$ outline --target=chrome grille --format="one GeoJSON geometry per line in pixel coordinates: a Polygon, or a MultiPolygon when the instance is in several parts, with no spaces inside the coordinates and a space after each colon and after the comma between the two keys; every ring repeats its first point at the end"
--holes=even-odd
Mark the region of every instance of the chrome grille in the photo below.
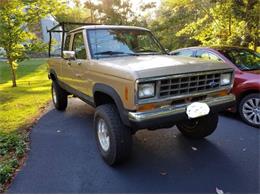
{"type": "Polygon", "coordinates": [[[190,76],[185,76],[177,78],[172,78],[164,79],[160,80],[159,85],[160,83],[159,90],[159,97],[164,98],[172,96],[186,95],[196,93],[213,90],[220,88],[220,77],[221,73],[209,73],[209,74],[190,76]]]}

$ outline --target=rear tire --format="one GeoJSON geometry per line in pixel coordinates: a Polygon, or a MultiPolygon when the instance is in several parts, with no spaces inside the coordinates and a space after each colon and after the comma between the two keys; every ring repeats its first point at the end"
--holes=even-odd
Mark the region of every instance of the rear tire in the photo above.
{"type": "Polygon", "coordinates": [[[213,133],[217,127],[218,121],[218,114],[217,114],[213,113],[215,114],[210,114],[206,116],[205,116],[195,119],[186,120],[181,122],[176,125],[177,127],[183,135],[189,138],[197,139],[201,139],[213,133]]]}
{"type": "Polygon", "coordinates": [[[105,162],[110,165],[114,165],[122,162],[126,160],[130,156],[132,148],[132,137],[130,129],[123,124],[121,120],[115,105],[111,104],[105,104],[97,107],[94,118],[94,126],[97,144],[101,155],[105,162]]]}
{"type": "Polygon", "coordinates": [[[60,87],[57,82],[53,81],[52,84],[51,93],[52,91],[52,97],[53,103],[56,109],[60,111],[62,111],[66,110],[68,102],[68,97],[67,99],[68,94],[65,90],[60,87]]]}
{"type": "Polygon", "coordinates": [[[260,127],[260,94],[258,93],[254,93],[248,95],[243,98],[242,99],[239,104],[239,108],[238,108],[240,116],[244,122],[254,127],[260,127]]]}

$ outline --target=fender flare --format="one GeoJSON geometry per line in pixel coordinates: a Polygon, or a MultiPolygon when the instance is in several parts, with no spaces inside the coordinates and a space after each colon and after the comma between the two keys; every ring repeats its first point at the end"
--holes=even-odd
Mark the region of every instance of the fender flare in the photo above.
{"type": "Polygon", "coordinates": [[[110,96],[114,101],[119,112],[120,117],[122,121],[126,126],[130,126],[130,123],[128,117],[128,113],[126,109],[124,107],[122,101],[120,97],[116,91],[116,90],[109,86],[105,84],[102,84],[98,83],[94,85],[93,90],[93,97],[96,91],[97,92],[101,92],[106,94],[110,96]]]}

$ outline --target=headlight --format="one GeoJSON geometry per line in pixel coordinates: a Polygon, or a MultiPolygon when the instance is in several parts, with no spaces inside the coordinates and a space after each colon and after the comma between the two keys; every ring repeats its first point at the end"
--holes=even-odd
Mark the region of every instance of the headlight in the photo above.
{"type": "Polygon", "coordinates": [[[147,83],[143,84],[139,84],[138,89],[138,97],[141,98],[146,98],[155,96],[155,83],[147,83]]]}
{"type": "Polygon", "coordinates": [[[221,86],[226,85],[232,84],[231,83],[231,73],[223,73],[225,74],[221,74],[220,81],[220,85],[223,85],[221,86]]]}

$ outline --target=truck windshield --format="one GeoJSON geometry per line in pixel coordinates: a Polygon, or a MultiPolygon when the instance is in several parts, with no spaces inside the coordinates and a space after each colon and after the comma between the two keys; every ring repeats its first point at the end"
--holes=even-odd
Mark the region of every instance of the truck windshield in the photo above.
{"type": "Polygon", "coordinates": [[[260,58],[259,54],[253,51],[246,49],[225,49],[227,50],[221,49],[223,50],[219,50],[219,52],[226,56],[229,60],[230,60],[240,69],[244,71],[259,70],[260,70],[260,58]]]}
{"type": "Polygon", "coordinates": [[[119,56],[140,55],[150,55],[161,54],[165,53],[163,49],[150,32],[148,31],[136,29],[122,29],[93,29],[87,30],[88,38],[90,46],[90,50],[92,57],[97,59],[99,58],[103,58],[119,56]]]}

